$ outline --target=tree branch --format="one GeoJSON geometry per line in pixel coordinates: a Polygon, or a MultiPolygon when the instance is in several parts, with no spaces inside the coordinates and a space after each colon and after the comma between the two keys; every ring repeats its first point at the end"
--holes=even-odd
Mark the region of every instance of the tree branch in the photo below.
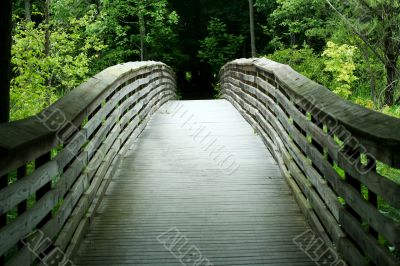
{"type": "Polygon", "coordinates": [[[386,62],[386,58],[383,56],[372,46],[370,44],[366,38],[366,37],[357,31],[349,21],[349,19],[345,16],[338,10],[336,8],[330,1],[331,0],[326,0],[326,1],[331,8],[337,13],[342,20],[346,23],[353,33],[357,35],[367,46],[375,55],[381,62],[385,64],[386,62]]]}
{"type": "Polygon", "coordinates": [[[120,21],[127,24],[138,24],[138,22],[132,22],[123,20],[121,19],[117,19],[120,21]]]}

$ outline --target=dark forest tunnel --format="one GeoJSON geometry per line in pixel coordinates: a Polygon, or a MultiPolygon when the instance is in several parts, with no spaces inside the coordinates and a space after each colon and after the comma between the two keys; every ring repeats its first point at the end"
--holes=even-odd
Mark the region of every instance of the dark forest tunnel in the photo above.
{"type": "MultiPolygon", "coordinates": [[[[180,40],[178,44],[183,55],[174,67],[177,77],[177,86],[179,89],[179,94],[183,100],[206,99],[211,99],[215,98],[214,86],[218,83],[218,73],[214,73],[209,64],[201,61],[198,56],[199,51],[201,47],[200,41],[204,39],[208,35],[207,26],[212,18],[219,18],[226,23],[228,32],[237,35],[242,35],[244,38],[243,44],[236,55],[231,59],[250,56],[250,39],[249,26],[248,5],[247,1],[236,0],[230,1],[225,0],[221,1],[200,0],[190,1],[172,0],[170,2],[172,9],[178,13],[181,21],[179,28],[179,32],[180,40]]],[[[261,29],[258,29],[257,36],[258,42],[263,42],[266,36],[262,34],[261,29]]]]}
{"type": "Polygon", "coordinates": [[[179,92],[181,97],[186,100],[206,99],[210,99],[214,98],[214,85],[215,79],[212,73],[207,65],[200,63],[198,67],[194,66],[189,68],[189,70],[181,70],[175,74],[177,74],[177,83],[180,90],[179,92]]]}

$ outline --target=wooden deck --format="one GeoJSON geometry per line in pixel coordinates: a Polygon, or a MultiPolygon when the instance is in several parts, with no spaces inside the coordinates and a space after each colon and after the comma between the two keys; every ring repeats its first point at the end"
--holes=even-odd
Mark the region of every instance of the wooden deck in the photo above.
{"type": "Polygon", "coordinates": [[[250,126],[230,103],[224,100],[168,102],[154,114],[148,125],[122,160],[111,182],[96,214],[73,262],[78,265],[193,265],[196,256],[202,259],[201,265],[207,265],[207,259],[213,265],[316,265],[293,243],[292,239],[309,228],[275,162],[263,143],[250,126]],[[163,244],[165,239],[176,234],[182,240],[174,249],[173,245],[163,244]],[[184,257],[182,264],[177,254],[190,250],[184,257]]]}

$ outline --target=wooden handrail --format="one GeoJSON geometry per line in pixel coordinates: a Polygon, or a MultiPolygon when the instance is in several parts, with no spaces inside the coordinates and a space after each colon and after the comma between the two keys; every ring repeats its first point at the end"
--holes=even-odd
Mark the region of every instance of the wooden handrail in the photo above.
{"type": "MultiPolygon", "coordinates": [[[[26,246],[20,244],[26,240],[26,236],[37,228],[53,241],[53,246],[62,249],[68,257],[76,251],[77,243],[91,215],[97,207],[98,200],[102,195],[121,156],[128,148],[127,141],[140,134],[152,113],[168,100],[176,97],[176,86],[175,77],[171,68],[162,63],[149,61],[127,63],[111,67],[97,74],[37,115],[23,120],[0,125],[0,177],[9,184],[0,190],[0,216],[15,216],[0,228],[0,254],[7,257],[6,265],[28,265],[40,259],[26,246]],[[22,204],[29,204],[30,208],[23,208],[22,204]],[[28,169],[27,175],[23,174],[22,169],[28,169]],[[13,211],[18,206],[18,215],[13,211]],[[18,168],[18,180],[16,173],[18,168]]],[[[34,250],[38,253],[43,252],[52,257],[48,250],[34,250]]]]}
{"type": "Polygon", "coordinates": [[[387,246],[400,250],[400,221],[381,212],[377,202],[398,211],[400,207],[400,184],[378,173],[375,166],[378,161],[392,167],[400,168],[400,120],[353,104],[340,98],[324,87],[301,75],[288,66],[266,59],[238,59],[227,64],[220,70],[221,96],[230,101],[255,128],[277,161],[300,206],[310,223],[326,242],[334,246],[350,265],[366,265],[369,259],[377,265],[399,265],[399,260],[387,246]],[[382,238],[386,243],[386,247],[381,245],[382,238]]]}
{"type": "Polygon", "coordinates": [[[5,124],[0,124],[0,147],[1,151],[0,170],[0,176],[9,171],[10,168],[16,168],[15,164],[24,164],[38,157],[57,145],[61,141],[69,137],[70,129],[79,126],[86,117],[92,113],[102,100],[112,93],[115,88],[132,78],[148,72],[149,68],[159,68],[166,72],[172,74],[172,70],[168,67],[162,64],[155,62],[131,62],[110,67],[91,78],[86,82],[80,85],[58,101],[37,115],[26,119],[5,124]],[[63,120],[69,121],[71,123],[65,123],[64,128],[55,131],[43,125],[43,119],[46,118],[46,123],[58,127],[59,120],[58,110],[62,111],[63,120]],[[21,162],[19,163],[14,160],[17,156],[21,162]],[[59,134],[64,131],[67,134],[59,134]]]}
{"type": "Polygon", "coordinates": [[[263,72],[275,80],[271,83],[276,83],[282,88],[305,109],[313,114],[317,114],[320,118],[333,119],[343,126],[363,145],[367,148],[368,152],[373,154],[375,158],[392,166],[400,167],[400,120],[366,108],[348,101],[344,100],[323,86],[307,78],[295,71],[289,66],[266,59],[240,59],[227,64],[221,71],[237,66],[251,69],[254,71],[263,72]]]}

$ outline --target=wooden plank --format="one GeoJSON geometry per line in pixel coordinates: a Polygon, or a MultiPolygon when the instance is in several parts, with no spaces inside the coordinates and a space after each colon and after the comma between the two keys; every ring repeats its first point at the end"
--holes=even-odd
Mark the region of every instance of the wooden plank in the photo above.
{"type": "MultiPolygon", "coordinates": [[[[341,181],[340,176],[324,158],[322,154],[314,147],[308,143],[304,136],[298,131],[298,129],[288,123],[282,110],[277,106],[275,106],[275,110],[281,112],[277,117],[288,130],[295,141],[303,150],[318,168],[322,172],[327,176],[330,183],[338,194],[338,195],[343,196],[348,204],[357,211],[357,213],[372,225],[374,229],[383,235],[391,243],[397,247],[399,246],[398,237],[400,234],[400,225],[383,215],[375,208],[370,204],[367,203],[362,197],[360,193],[349,187],[349,185],[345,182],[341,181]]],[[[247,93],[242,95],[246,99],[250,97],[247,93]]],[[[257,108],[262,108],[262,105],[258,105],[257,108]]],[[[240,83],[246,88],[246,84],[240,83]]]]}
{"type": "Polygon", "coordinates": [[[24,178],[4,188],[0,192],[0,214],[4,213],[10,210],[15,206],[25,200],[31,195],[32,195],[41,187],[50,181],[52,177],[57,175],[59,172],[58,164],[54,161],[50,161],[37,169],[32,173],[24,178]]]}
{"type": "MultiPolygon", "coordinates": [[[[65,199],[59,213],[52,219],[42,220],[45,215],[45,209],[50,210],[59,199],[63,198],[65,194],[79,175],[87,161],[89,152],[93,152],[100,145],[101,151],[106,153],[111,148],[106,157],[101,159],[106,161],[97,173],[94,181],[95,186],[88,190],[85,197],[90,205],[99,185],[103,180],[100,176],[104,175],[119,148],[115,141],[119,143],[120,125],[110,126],[118,120],[114,119],[129,106],[129,101],[127,104],[114,110],[108,120],[95,137],[91,139],[87,147],[91,147],[79,155],[72,165],[67,168],[65,173],[61,177],[55,188],[48,192],[48,187],[43,193],[39,191],[37,204],[31,209],[24,213],[11,224],[2,229],[2,236],[8,238],[0,239],[0,252],[4,252],[10,245],[27,233],[37,224],[51,237],[58,233],[79,197],[81,192],[77,189],[65,199]],[[14,230],[20,226],[20,233],[14,230]],[[101,139],[107,135],[106,140],[101,139]],[[82,160],[83,156],[87,159],[82,160]],[[28,223],[26,219],[30,219],[28,223]]],[[[175,91],[173,78],[157,70],[151,74],[151,68],[147,68],[143,73],[150,73],[137,80],[136,85],[141,84],[145,85],[130,99],[124,97],[136,89],[132,86],[125,86],[111,97],[104,107],[98,108],[100,101],[95,99],[86,109],[100,109],[97,114],[91,116],[92,121],[89,121],[81,131],[75,131],[75,135],[65,148],[51,161],[42,166],[39,160],[37,164],[39,168],[33,174],[18,181],[17,185],[7,188],[9,193],[2,191],[5,196],[4,201],[8,201],[8,205],[1,204],[5,212],[17,204],[22,202],[38,188],[42,188],[42,182],[47,186],[52,177],[58,174],[76,155],[87,140],[87,135],[90,136],[106,116],[110,113],[118,101],[128,99],[131,103],[135,102],[137,96],[143,95],[142,101],[146,104],[155,105],[146,111],[146,116],[157,109],[162,98],[168,99],[170,94],[164,91],[175,91]],[[51,176],[48,172],[52,169],[51,176]],[[31,181],[37,181],[33,185],[31,181]],[[16,191],[22,191],[19,195],[16,191]]],[[[18,265],[24,260],[32,261],[34,259],[25,247],[8,263],[12,265],[18,265]]],[[[81,177],[80,182],[92,178],[86,175],[81,177]]],[[[117,87],[124,82],[118,81],[111,86],[117,87]]],[[[131,73],[123,78],[129,78],[139,73],[131,73]]],[[[102,73],[104,78],[109,74],[102,73]]],[[[110,95],[110,91],[103,95],[110,95]]],[[[84,188],[78,182],[79,187],[84,188]]],[[[169,70],[166,68],[161,71],[169,70]]],[[[81,211],[85,210],[79,207],[81,211]]]]}
{"type": "MultiPolygon", "coordinates": [[[[283,155],[277,155],[277,157],[282,156],[285,163],[289,167],[290,173],[297,180],[308,199],[316,211],[320,218],[323,222],[325,227],[336,244],[344,237],[344,234],[335,220],[333,216],[329,212],[326,206],[320,198],[316,192],[313,192],[312,184],[310,182],[300,171],[296,164],[293,163],[292,158],[287,152],[280,140],[279,136],[275,133],[274,138],[275,142],[279,142],[280,152],[277,152],[283,155]]],[[[235,105],[237,109],[241,110],[243,116],[247,117],[249,119],[253,119],[247,115],[240,105],[235,105]]],[[[263,129],[256,124],[259,132],[263,132],[263,129]]],[[[267,123],[266,121],[262,122],[260,118],[258,124],[263,123],[265,126],[267,123]]],[[[308,216],[310,212],[308,209],[304,215],[308,216]]],[[[355,258],[357,254],[355,251],[353,255],[355,258]]],[[[324,231],[319,234],[323,235],[324,231]]],[[[230,96],[227,97],[233,100],[230,96]]],[[[359,258],[363,256],[358,255],[359,258]]],[[[328,240],[325,236],[325,240],[328,240]]]]}
{"type": "MultiPolygon", "coordinates": [[[[329,217],[331,216],[322,202],[319,198],[315,193],[310,193],[310,189],[303,189],[307,195],[307,197],[316,210],[323,222],[325,227],[334,241],[338,249],[348,260],[352,265],[366,265],[368,264],[364,257],[358,250],[344,235],[342,231],[335,221],[333,217],[330,219],[329,217]]],[[[242,115],[251,119],[242,108],[239,104],[237,104],[228,94],[231,92],[225,91],[226,94],[224,96],[231,100],[237,109],[241,111],[242,115]]],[[[290,169],[294,177],[298,177],[302,175],[301,173],[299,174],[298,170],[293,170],[293,166],[298,169],[296,165],[292,164],[291,163],[292,167],[290,169]]],[[[288,155],[283,147],[281,147],[281,151],[284,156],[288,159],[290,155],[288,155]]],[[[308,183],[310,182],[303,177],[303,181],[299,180],[302,183],[308,183]]],[[[325,234],[320,229],[316,228],[321,235],[325,234]]],[[[277,134],[274,139],[279,141],[279,137],[277,134]]],[[[265,120],[264,125],[268,124],[265,120]]],[[[312,224],[313,224],[313,221],[308,221],[312,224]]],[[[239,96],[236,100],[240,100],[239,96]]],[[[263,131],[260,128],[259,131],[263,131]]],[[[271,140],[267,142],[271,143],[271,140]]],[[[263,119],[258,120],[262,121],[263,119]]]]}
{"type": "MultiPolygon", "coordinates": [[[[214,265],[225,264],[234,265],[234,260],[237,264],[246,265],[257,263],[264,265],[289,264],[313,265],[306,255],[292,242],[292,238],[309,228],[296,203],[276,164],[258,136],[229,103],[225,101],[182,101],[163,105],[153,116],[145,115],[140,117],[146,120],[150,119],[137,141],[127,142],[131,145],[121,162],[95,214],[91,219],[87,234],[79,248],[77,256],[72,259],[76,265],[142,264],[153,265],[180,264],[157,240],[157,236],[174,226],[180,229],[203,253],[214,265]],[[236,172],[229,174],[222,169],[209,154],[214,154],[212,146],[209,150],[202,150],[200,141],[207,135],[202,133],[197,143],[193,138],[195,134],[189,129],[203,123],[209,128],[211,132],[217,132],[216,128],[221,126],[223,130],[218,130],[218,138],[237,159],[240,166],[236,172]],[[168,111],[174,103],[180,104],[197,118],[187,122],[188,117],[168,111]],[[234,131],[247,132],[236,136],[234,131]],[[231,127],[234,132],[226,129],[231,127]]],[[[144,113],[150,114],[155,110],[151,106],[164,101],[166,96],[155,96],[149,102],[144,113]]],[[[202,142],[206,147],[211,141],[206,139],[202,142]]],[[[72,246],[69,251],[74,254],[72,246]]]]}
{"type": "Polygon", "coordinates": [[[286,108],[286,110],[297,123],[306,131],[321,145],[327,148],[327,150],[330,155],[338,165],[355,178],[364,184],[375,193],[382,196],[389,203],[395,207],[400,208],[400,185],[389,179],[378,174],[374,171],[369,171],[363,174],[355,168],[355,165],[350,163],[340,151],[339,153],[340,148],[330,136],[322,131],[318,126],[308,121],[305,116],[292,106],[290,102],[279,92],[276,93],[278,101],[286,108]]]}
{"type": "Polygon", "coordinates": [[[159,71],[165,68],[164,75],[168,75],[173,72],[161,63],[153,62],[139,62],[135,63],[128,63],[111,67],[103,71],[79,86],[67,95],[47,109],[42,112],[39,116],[20,121],[0,125],[0,147],[5,151],[0,160],[0,176],[13,170],[33,160],[54,148],[59,142],[69,137],[71,126],[75,128],[82,124],[83,119],[99,106],[105,98],[109,95],[119,86],[144,71],[143,73],[150,73],[159,71]],[[57,130],[62,139],[56,138],[54,129],[47,127],[43,127],[43,119],[39,118],[44,118],[47,124],[57,127],[57,130]]]}
{"type": "MultiPolygon", "coordinates": [[[[276,123],[275,115],[272,115],[265,107],[259,106],[263,113],[268,115],[268,120],[273,124],[275,129],[277,130],[280,137],[286,144],[289,148],[288,150],[310,180],[320,194],[323,195],[324,201],[334,216],[337,221],[339,218],[339,203],[336,197],[328,186],[327,182],[312,168],[310,168],[307,160],[302,154],[298,148],[293,144],[293,142],[284,128],[290,129],[291,126],[287,119],[283,119],[284,115],[280,108],[274,105],[274,110],[279,113],[278,117],[282,117],[279,120],[283,125],[276,123]]],[[[253,113],[258,111],[254,109],[254,108],[247,104],[247,108],[253,110],[253,113]]],[[[243,98],[249,97],[242,93],[243,98]]],[[[239,99],[242,97],[238,97],[239,99]]]]}
{"type": "Polygon", "coordinates": [[[55,158],[53,158],[53,161],[57,162],[59,171],[60,172],[64,169],[66,165],[70,163],[72,159],[76,157],[84,144],[86,143],[87,139],[86,129],[80,129],[76,134],[66,146],[57,154],[55,158]]]}
{"type": "MultiPolygon", "coordinates": [[[[59,210],[53,218],[41,229],[44,235],[52,239],[57,235],[64,224],[69,218],[71,213],[74,209],[83,192],[87,189],[88,185],[87,175],[81,175],[74,185],[70,190],[70,192],[65,198],[62,205],[59,210]]],[[[37,257],[26,247],[24,247],[5,264],[8,266],[17,266],[30,265],[37,257]]],[[[64,248],[55,241],[55,245],[62,249],[64,248]]],[[[44,251],[42,248],[38,252],[44,251]]],[[[60,238],[62,234],[58,237],[60,238]]]]}
{"type": "MultiPolygon", "coordinates": [[[[346,183],[340,181],[339,176],[322,156],[322,154],[318,151],[319,143],[324,143],[329,137],[316,125],[307,120],[305,116],[292,106],[279,90],[273,95],[279,95],[278,102],[283,103],[286,110],[290,108],[291,114],[295,114],[295,119],[301,118],[301,122],[299,123],[300,129],[306,132],[318,132],[317,136],[319,142],[314,145],[309,144],[303,135],[300,134],[295,127],[287,123],[287,117],[282,110],[271,101],[268,96],[258,93],[250,84],[258,81],[250,76],[256,73],[238,73],[230,70],[229,74],[223,73],[224,82],[222,86],[223,93],[232,94],[237,94],[234,99],[242,103],[238,106],[243,106],[252,117],[257,117],[256,121],[264,121],[260,124],[265,124],[264,118],[258,114],[258,110],[262,110],[264,115],[267,114],[267,119],[274,121],[277,117],[304,152],[312,161],[315,168],[330,177],[335,176],[334,180],[330,179],[332,185],[337,189],[339,183],[341,188],[348,188],[350,189],[346,183]],[[274,106],[273,110],[275,114],[271,115],[264,105],[266,103],[274,106]],[[257,99],[263,99],[264,104],[259,103],[257,99]],[[247,103],[241,100],[246,99],[247,103]],[[280,112],[276,116],[276,111],[280,112]]],[[[357,202],[350,202],[366,220],[368,223],[372,223],[382,231],[385,231],[385,236],[389,238],[392,244],[397,245],[396,240],[399,233],[395,230],[400,226],[377,212],[376,208],[368,208],[368,203],[362,199],[359,192],[354,192],[347,191],[345,194],[353,200],[357,200],[357,202]],[[390,224],[389,229],[382,224],[390,224]],[[366,208],[370,211],[365,215],[366,208]],[[385,221],[379,220],[384,219],[385,221]]],[[[399,185],[390,186],[392,181],[386,179],[386,184],[379,183],[375,180],[378,180],[376,172],[369,173],[373,178],[366,181],[374,190],[384,194],[384,191],[391,191],[384,196],[395,204],[398,204],[399,197],[397,192],[399,185]]],[[[329,155],[342,156],[336,144],[332,140],[328,147],[333,147],[335,154],[329,149],[329,155]]],[[[351,259],[356,265],[365,264],[360,255],[358,260],[351,259]]],[[[374,254],[375,259],[391,255],[386,252],[385,256],[374,254]]],[[[347,252],[344,247],[341,248],[348,257],[352,256],[347,252]]],[[[269,86],[264,90],[270,94],[269,90],[275,90],[269,86]]],[[[356,175],[357,180],[362,179],[365,181],[364,176],[360,176],[356,175]]],[[[356,172],[354,166],[346,165],[352,168],[353,173],[356,172]]],[[[343,189],[338,193],[343,196],[343,189]]],[[[291,154],[295,157],[298,152],[291,154]]],[[[342,247],[348,244],[341,243],[342,247]]],[[[377,232],[373,230],[375,237],[377,232]]],[[[390,257],[385,259],[390,261],[390,257]]],[[[267,128],[266,132],[271,131],[267,128]]]]}
{"type": "MultiPolygon", "coordinates": [[[[400,167],[400,155],[397,150],[400,150],[400,138],[397,132],[400,131],[400,123],[398,119],[381,114],[343,100],[324,87],[310,80],[298,73],[288,66],[277,63],[267,59],[243,59],[234,61],[230,64],[238,66],[252,66],[258,72],[265,72],[273,75],[278,83],[285,86],[287,92],[291,95],[296,95],[298,99],[302,99],[301,104],[309,103],[312,99],[319,104],[312,110],[306,110],[313,113],[326,114],[333,117],[347,128],[367,149],[371,153],[379,160],[384,162],[390,165],[400,167]]],[[[224,68],[229,68],[229,63],[224,68]]]]}
{"type": "Polygon", "coordinates": [[[389,251],[382,246],[378,244],[376,240],[370,235],[365,232],[362,227],[356,219],[345,210],[341,211],[340,222],[345,229],[348,233],[356,242],[363,249],[371,260],[378,265],[399,265],[399,261],[393,256],[389,252],[389,251]]]}
{"type": "MultiPolygon", "coordinates": [[[[71,216],[70,221],[60,235],[55,244],[59,246],[64,250],[69,243],[73,235],[75,240],[69,246],[67,250],[68,254],[73,253],[76,247],[80,243],[76,242],[83,236],[79,235],[85,231],[83,230],[79,230],[74,233],[75,229],[80,221],[82,224],[86,224],[86,221],[79,220],[83,217],[84,212],[85,208],[80,207],[89,204],[94,201],[94,196],[97,195],[100,199],[97,200],[100,202],[102,194],[105,192],[98,192],[97,187],[106,181],[103,180],[111,177],[106,177],[113,174],[115,170],[115,165],[118,165],[118,160],[116,159],[112,160],[115,154],[115,151],[119,150],[119,146],[112,145],[113,147],[106,157],[103,159],[103,163],[99,170],[96,174],[97,178],[95,177],[91,185],[85,193],[84,197],[81,200],[83,204],[78,204],[79,207],[75,213],[71,216]],[[104,171],[100,169],[104,169],[109,171],[105,178],[102,178],[104,171]],[[109,162],[113,161],[113,166],[109,166],[109,162]]],[[[135,139],[136,137],[141,131],[145,125],[145,123],[143,123],[142,129],[138,129],[139,132],[132,134],[131,138],[135,139]]],[[[93,210],[97,210],[97,204],[93,205],[93,210]]],[[[158,108],[152,104],[153,108],[158,108]]],[[[107,188],[106,184],[102,187],[107,188]]]]}
{"type": "Polygon", "coordinates": [[[301,146],[302,146],[305,152],[308,156],[323,173],[329,178],[328,180],[337,194],[343,197],[346,201],[357,213],[359,215],[369,223],[390,242],[397,247],[399,247],[400,225],[392,220],[392,219],[385,216],[370,204],[362,198],[360,190],[357,190],[353,188],[347,183],[341,180],[339,175],[317,150],[315,147],[310,146],[306,139],[299,134],[293,126],[291,130],[293,139],[301,146]]]}
{"type": "Polygon", "coordinates": [[[68,171],[62,175],[59,181],[54,188],[47,192],[39,199],[33,207],[16,218],[16,220],[4,227],[0,229],[0,254],[4,254],[10,247],[22,239],[36,227],[48,214],[64,195],[72,185],[76,177],[82,170],[85,163],[86,154],[81,154],[75,161],[68,171]]]}
{"type": "MultiPolygon", "coordinates": [[[[90,223],[90,221],[97,210],[111,179],[118,167],[120,160],[119,154],[112,159],[112,162],[107,172],[102,180],[101,184],[95,194],[95,195],[85,216],[82,212],[80,217],[83,218],[77,226],[77,230],[75,231],[69,230],[69,239],[62,239],[58,238],[56,243],[60,243],[60,242],[68,257],[73,257],[78,249],[81,242],[84,237],[90,223]],[[68,248],[65,247],[68,242],[68,248]]],[[[90,201],[91,195],[90,197],[87,193],[84,197],[90,201]]],[[[79,218],[76,215],[75,218],[79,218]]]]}

